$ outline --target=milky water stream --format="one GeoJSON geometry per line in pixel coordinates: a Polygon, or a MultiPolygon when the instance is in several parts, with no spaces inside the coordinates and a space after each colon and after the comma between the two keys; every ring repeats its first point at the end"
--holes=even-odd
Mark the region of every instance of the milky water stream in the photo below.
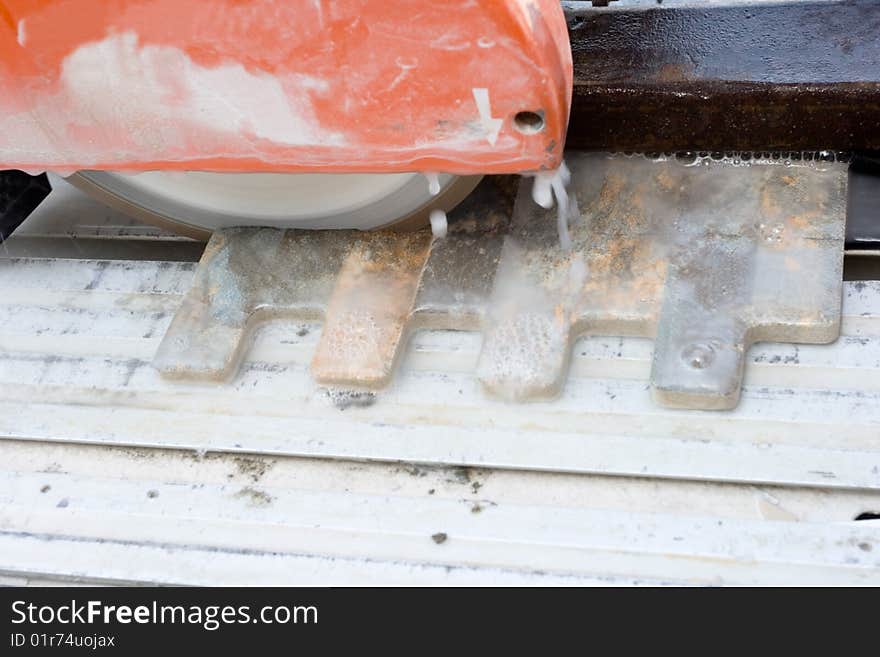
{"type": "Polygon", "coordinates": [[[575,197],[568,192],[568,186],[571,181],[571,174],[564,161],[558,169],[539,172],[534,175],[535,179],[532,191],[532,198],[538,205],[546,209],[552,208],[554,204],[554,197],[557,208],[557,224],[561,249],[566,252],[571,250],[572,244],[569,229],[570,220],[577,218],[579,214],[575,197]]]}

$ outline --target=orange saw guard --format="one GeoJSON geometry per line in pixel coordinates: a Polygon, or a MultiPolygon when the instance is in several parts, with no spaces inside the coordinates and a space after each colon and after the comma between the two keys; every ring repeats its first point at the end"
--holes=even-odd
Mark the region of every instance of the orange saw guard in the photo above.
{"type": "Polygon", "coordinates": [[[572,64],[565,21],[559,0],[439,1],[399,0],[0,0],[0,169],[73,171],[81,169],[312,172],[445,172],[457,174],[511,173],[556,168],[561,160],[571,98],[572,64]]]}

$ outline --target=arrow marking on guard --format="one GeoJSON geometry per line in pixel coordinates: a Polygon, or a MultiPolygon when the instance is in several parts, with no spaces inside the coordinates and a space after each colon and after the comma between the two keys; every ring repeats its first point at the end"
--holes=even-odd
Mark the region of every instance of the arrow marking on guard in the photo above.
{"type": "Polygon", "coordinates": [[[493,147],[496,143],[503,123],[503,119],[497,118],[493,118],[491,114],[491,108],[489,96],[489,90],[486,88],[473,88],[473,96],[479,112],[482,125],[486,132],[486,138],[493,147]]]}

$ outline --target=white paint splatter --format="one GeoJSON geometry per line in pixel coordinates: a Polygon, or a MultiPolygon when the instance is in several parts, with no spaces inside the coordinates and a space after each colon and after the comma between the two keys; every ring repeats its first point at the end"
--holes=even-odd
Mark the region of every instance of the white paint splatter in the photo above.
{"type": "Polygon", "coordinates": [[[312,0],[313,7],[314,7],[317,13],[319,26],[322,30],[324,27],[324,19],[323,4],[322,0],[312,0]]]}
{"type": "Polygon", "coordinates": [[[465,40],[461,40],[457,34],[446,34],[432,41],[428,44],[432,49],[436,49],[448,51],[459,51],[468,49],[471,45],[469,41],[465,40]]]}
{"type": "Polygon", "coordinates": [[[392,82],[388,89],[389,91],[395,89],[409,74],[412,70],[418,67],[418,60],[415,58],[396,57],[395,63],[401,70],[401,71],[392,82]]]}
{"type": "Polygon", "coordinates": [[[487,140],[489,141],[490,145],[495,146],[503,123],[503,119],[492,117],[489,90],[486,88],[473,88],[472,92],[480,116],[480,120],[485,131],[487,140]]]}
{"type": "Polygon", "coordinates": [[[140,45],[136,34],[127,32],[109,36],[101,41],[81,46],[65,59],[62,67],[61,80],[70,100],[68,104],[97,124],[107,122],[113,125],[144,126],[154,135],[157,124],[174,121],[175,117],[184,116],[214,130],[223,131],[247,129],[260,138],[291,145],[339,142],[339,136],[324,133],[316,119],[308,92],[325,88],[326,82],[302,75],[283,86],[278,78],[267,73],[250,73],[239,63],[228,63],[215,68],[206,68],[194,63],[182,50],[168,46],[140,45]],[[294,95],[296,88],[306,93],[294,95]],[[175,87],[184,93],[175,94],[175,87]]]}
{"type": "MultiPolygon", "coordinates": [[[[0,145],[0,159],[27,165],[34,162],[76,162],[84,168],[110,160],[124,162],[131,159],[172,161],[204,153],[246,155],[260,152],[262,140],[285,145],[314,145],[345,146],[344,134],[323,129],[314,109],[313,97],[329,92],[328,81],[294,73],[279,77],[263,72],[250,72],[234,61],[211,69],[196,64],[180,48],[140,44],[136,33],[111,34],[101,41],[83,44],[62,61],[57,93],[41,95],[30,110],[0,115],[0,134],[16,134],[14,142],[0,145]]],[[[27,41],[27,28],[20,28],[23,38],[27,41]]]]}
{"type": "Polygon", "coordinates": [[[26,43],[27,37],[27,32],[25,23],[25,19],[20,19],[17,24],[17,41],[20,46],[24,47],[26,43]]]}
{"type": "Polygon", "coordinates": [[[440,209],[433,209],[430,214],[430,220],[432,231],[434,238],[439,239],[447,237],[448,227],[447,215],[446,212],[440,209]]]}

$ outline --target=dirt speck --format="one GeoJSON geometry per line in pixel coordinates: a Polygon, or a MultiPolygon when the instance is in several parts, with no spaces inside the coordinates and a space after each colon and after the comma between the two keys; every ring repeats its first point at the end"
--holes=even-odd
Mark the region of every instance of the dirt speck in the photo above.
{"type": "Polygon", "coordinates": [[[41,493],[47,493],[51,488],[51,486],[47,484],[41,487],[40,490],[41,493]]]}
{"type": "Polygon", "coordinates": [[[412,463],[401,463],[396,469],[397,472],[403,472],[413,477],[425,477],[428,473],[428,469],[412,463]]]}
{"type": "Polygon", "coordinates": [[[367,391],[332,389],[326,389],[324,393],[326,398],[338,409],[342,411],[352,408],[368,408],[376,403],[377,397],[375,393],[367,391]]]}
{"type": "Polygon", "coordinates": [[[863,551],[868,552],[872,551],[873,547],[870,543],[866,542],[862,542],[858,544],[859,549],[863,551]]]}
{"type": "Polygon", "coordinates": [[[115,451],[125,455],[133,460],[142,461],[152,460],[156,458],[156,450],[146,449],[147,448],[127,447],[120,448],[116,448],[115,451]]]}
{"type": "Polygon", "coordinates": [[[453,467],[449,469],[449,475],[446,480],[449,483],[456,483],[466,485],[471,483],[471,468],[465,467],[453,467]]]}
{"type": "Polygon", "coordinates": [[[442,544],[446,542],[448,538],[447,534],[442,532],[432,534],[431,538],[437,545],[442,544]]]}
{"type": "Polygon", "coordinates": [[[147,491],[147,497],[151,499],[155,499],[159,496],[159,492],[154,489],[152,489],[147,491]]]}
{"type": "Polygon", "coordinates": [[[62,498],[56,505],[57,508],[67,508],[69,505],[69,499],[67,498],[62,498]]]}
{"type": "Polygon", "coordinates": [[[259,481],[265,474],[269,470],[275,465],[276,461],[272,459],[250,456],[236,456],[232,459],[235,465],[237,474],[248,478],[255,483],[259,481]]]}
{"type": "Polygon", "coordinates": [[[270,505],[274,499],[272,496],[265,492],[251,487],[245,487],[235,494],[236,498],[244,499],[249,506],[262,507],[270,505]]]}

